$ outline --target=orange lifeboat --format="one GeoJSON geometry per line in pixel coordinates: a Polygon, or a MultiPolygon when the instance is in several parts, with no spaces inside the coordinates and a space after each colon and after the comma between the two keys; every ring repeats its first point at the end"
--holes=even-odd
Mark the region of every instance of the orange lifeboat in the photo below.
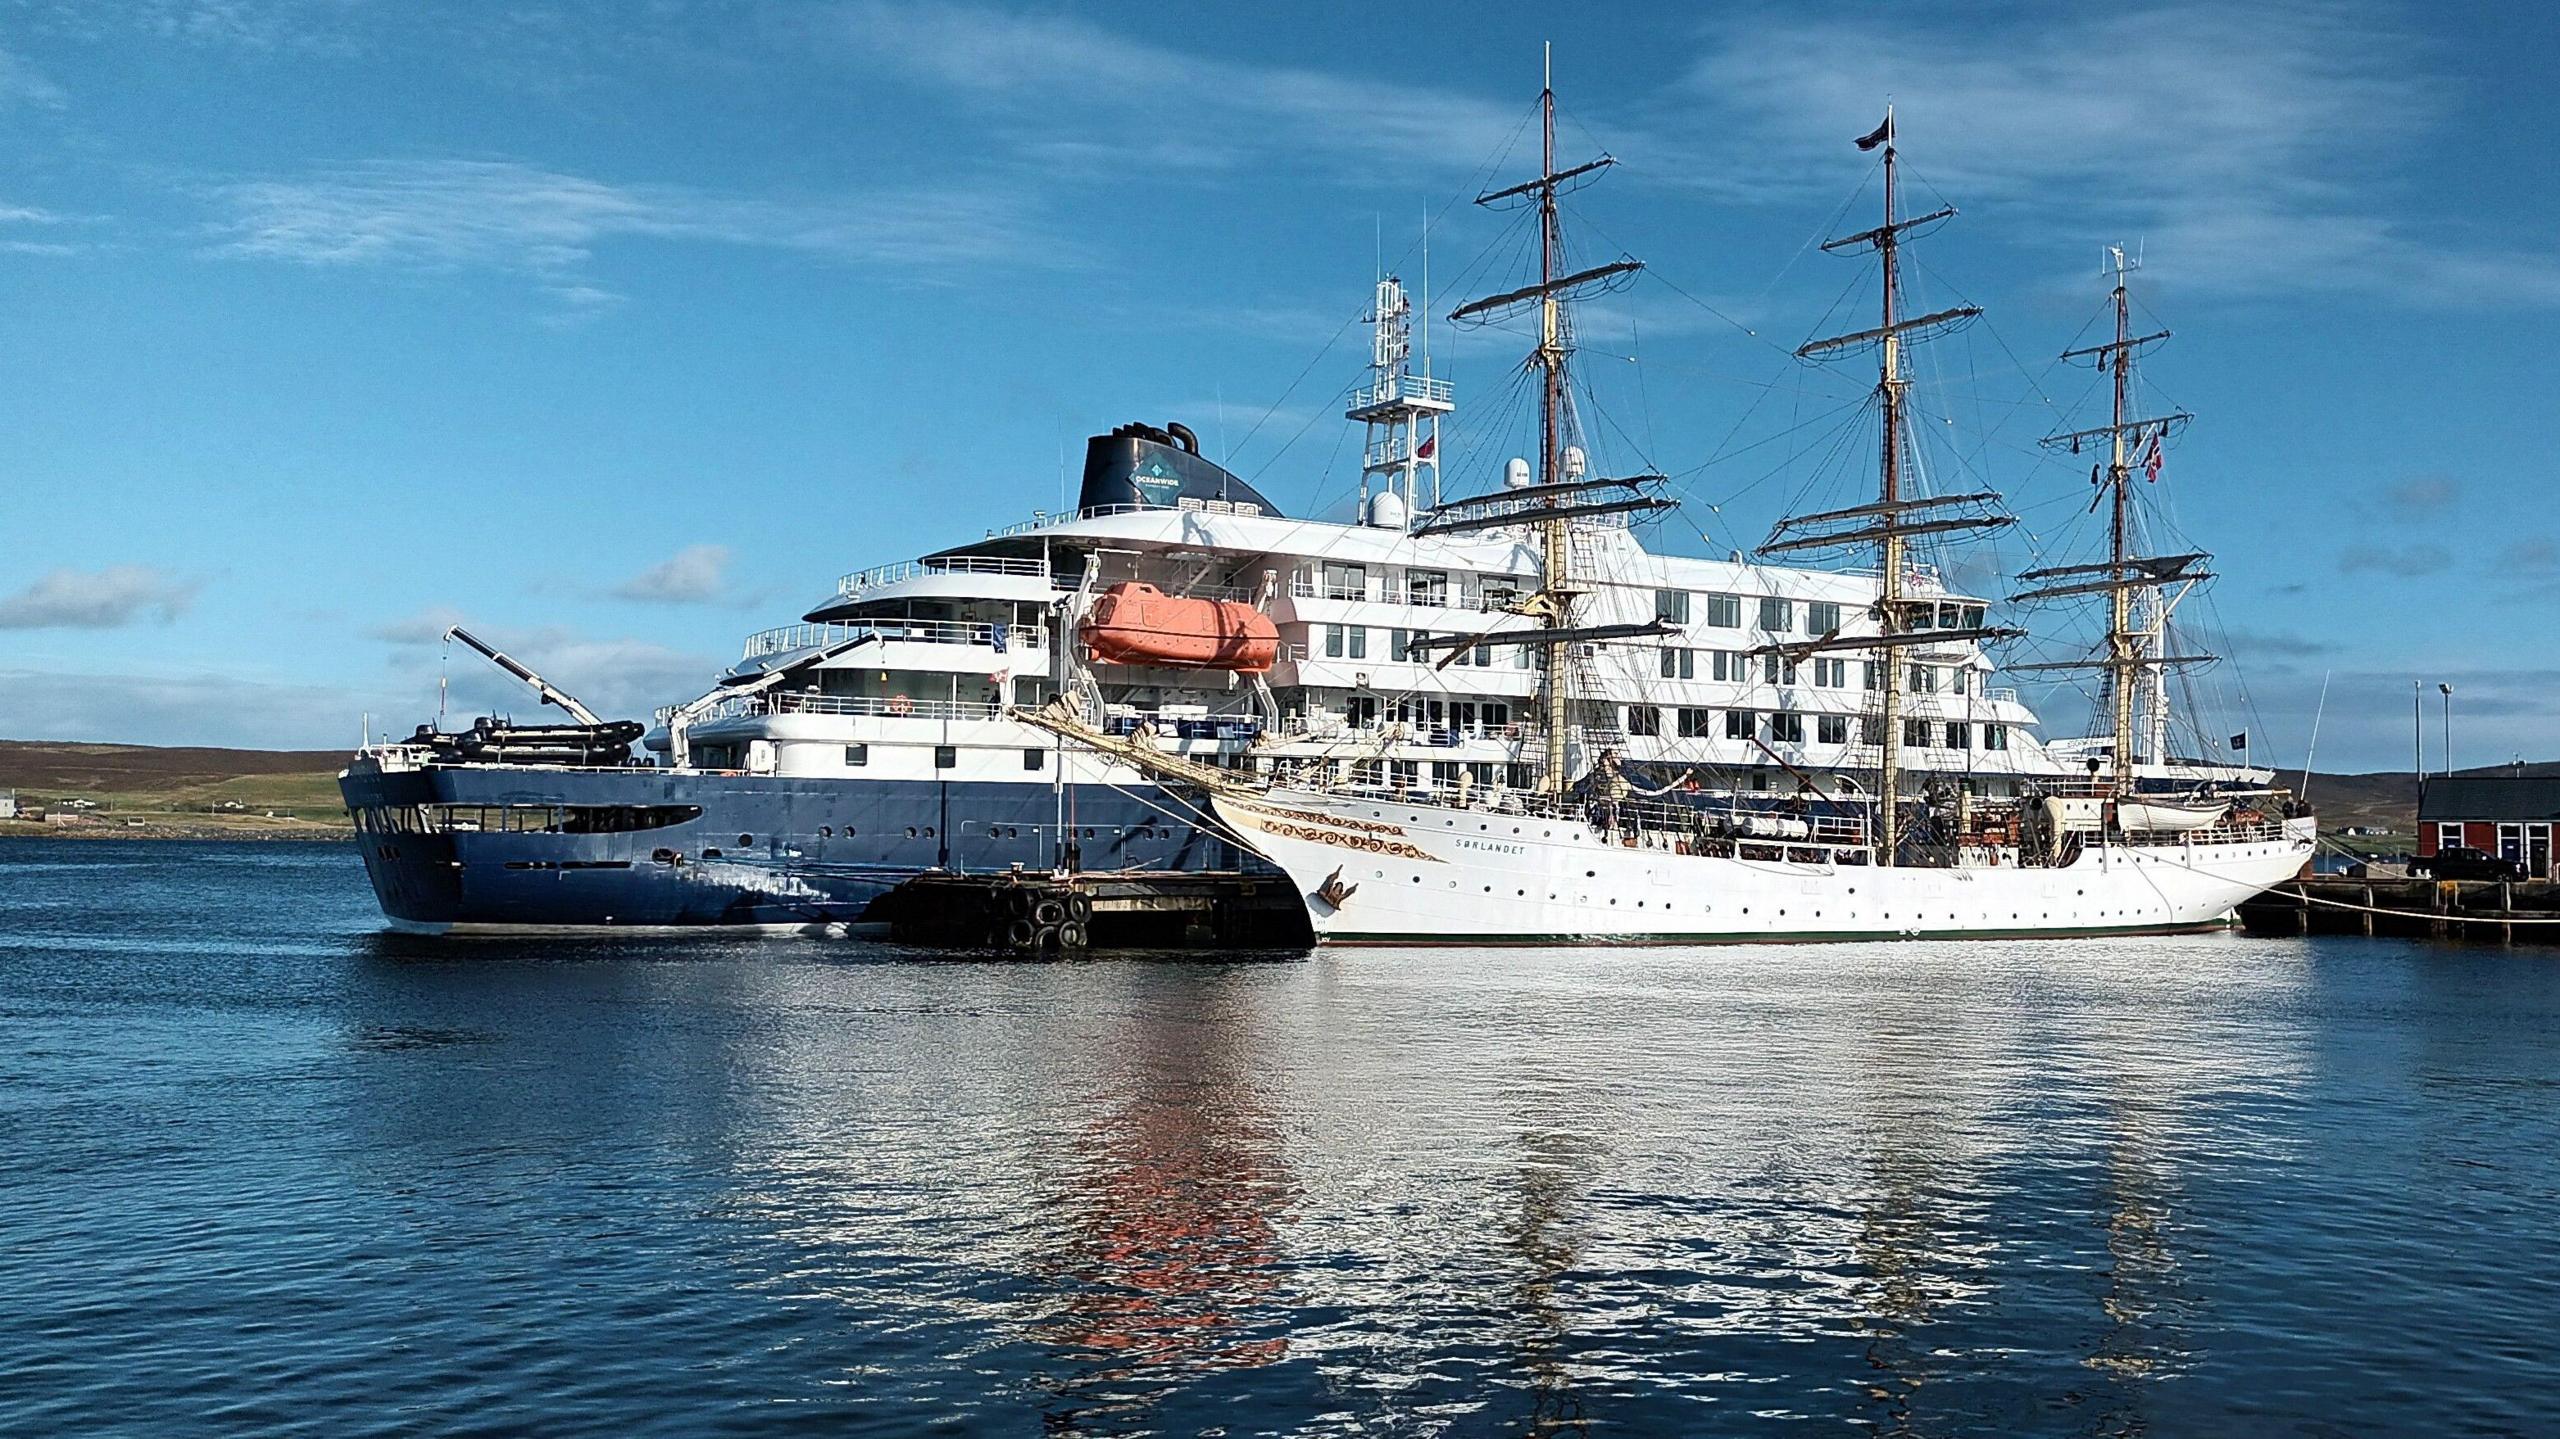
{"type": "Polygon", "coordinates": [[[1146,583],[1125,582],[1106,589],[1081,627],[1080,636],[1094,661],[1101,663],[1226,670],[1252,674],[1268,672],[1278,658],[1279,636],[1273,621],[1249,604],[1236,601],[1174,597],[1146,583]]]}

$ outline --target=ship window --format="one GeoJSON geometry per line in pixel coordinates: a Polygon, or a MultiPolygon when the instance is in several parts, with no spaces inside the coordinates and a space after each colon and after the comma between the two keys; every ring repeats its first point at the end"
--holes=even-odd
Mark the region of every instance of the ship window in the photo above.
{"type": "Polygon", "coordinates": [[[1760,599],[1759,612],[1759,628],[1773,634],[1790,632],[1794,626],[1794,606],[1792,600],[1775,596],[1765,596],[1760,599]]]}
{"type": "Polygon", "coordinates": [[[866,743],[844,745],[844,764],[848,767],[867,767],[868,755],[868,747],[866,743]]]}
{"type": "Polygon", "coordinates": [[[1880,690],[1882,681],[1882,662],[1873,660],[1862,661],[1862,687],[1869,691],[1880,690]]]}
{"type": "Polygon", "coordinates": [[[1325,598],[1342,600],[1361,600],[1367,598],[1366,572],[1364,566],[1328,563],[1324,568],[1325,598]]]}
{"type": "Polygon", "coordinates": [[[943,745],[934,747],[934,766],[938,769],[950,769],[956,767],[956,746],[943,745]]]}
{"type": "Polygon", "coordinates": [[[1998,723],[1989,723],[1984,725],[1983,742],[1983,749],[1993,751],[2005,751],[2007,747],[2006,725],[1998,723]]]}
{"type": "Polygon", "coordinates": [[[1793,685],[1798,682],[1799,665],[1796,661],[1783,658],[1774,652],[1763,655],[1763,679],[1765,683],[1793,685]]]}
{"type": "Polygon", "coordinates": [[[1937,691],[1937,673],[1935,667],[1915,664],[1908,667],[1908,687],[1914,694],[1931,694],[1937,691]]]}
{"type": "Polygon", "coordinates": [[[1902,741],[1903,747],[1926,748],[1931,744],[1930,724],[1923,720],[1904,720],[1902,741]]]}
{"type": "Polygon", "coordinates": [[[1661,711],[1659,707],[1650,705],[1631,705],[1626,708],[1626,730],[1629,735],[1643,737],[1658,737],[1661,732],[1661,711]]]}
{"type": "Polygon", "coordinates": [[[1836,602],[1809,602],[1807,606],[1807,632],[1816,635],[1828,634],[1839,629],[1842,622],[1842,606],[1836,602]]]}
{"type": "Polygon", "coordinates": [[[1656,591],[1656,619],[1675,625],[1686,626],[1690,620],[1690,594],[1684,591],[1664,589],[1656,591]]]}
{"type": "Polygon", "coordinates": [[[1390,629],[1387,657],[1391,662],[1406,662],[1413,658],[1410,651],[1411,632],[1404,629],[1390,629]]]}
{"type": "Polygon", "coordinates": [[[1754,723],[1752,712],[1747,710],[1727,710],[1725,714],[1725,736],[1729,739],[1749,740],[1752,736],[1754,723]]]}
{"type": "Polygon", "coordinates": [[[1699,707],[1680,707],[1677,716],[1678,735],[1683,738],[1703,738],[1709,735],[1712,725],[1714,711],[1699,707]]]}
{"type": "Polygon", "coordinates": [[[1970,726],[1966,722],[1949,722],[1946,728],[1947,745],[1950,749],[1970,749],[1970,726]]]}
{"type": "Polygon", "coordinates": [[[1695,677],[1697,652],[1691,649],[1679,648],[1663,648],[1660,653],[1660,672],[1662,678],[1691,679],[1695,677]]]}
{"type": "Polygon", "coordinates": [[[1803,739],[1802,715],[1779,712],[1770,714],[1768,718],[1769,738],[1774,741],[1800,743],[1803,739]]]}
{"type": "Polygon", "coordinates": [[[1846,688],[1846,659],[1833,658],[1815,658],[1814,663],[1814,685],[1824,688],[1846,688]]]}
{"type": "Polygon", "coordinates": [[[1824,744],[1847,744],[1849,735],[1848,717],[1839,715],[1822,715],[1817,718],[1817,739],[1824,744]]]}
{"type": "Polygon", "coordinates": [[[1046,751],[1038,748],[1024,748],[1023,753],[1023,770],[1028,771],[1041,771],[1045,764],[1046,751]]]}
{"type": "Polygon", "coordinates": [[[1712,628],[1741,628],[1741,605],[1739,596],[1728,594],[1710,594],[1706,597],[1706,623],[1712,628]]]}
{"type": "Polygon", "coordinates": [[[1446,605],[1448,593],[1448,577],[1444,572],[1412,571],[1408,573],[1408,599],[1411,604],[1437,607],[1446,605]]]}
{"type": "Polygon", "coordinates": [[[1969,672],[1961,666],[1949,668],[1950,693],[1961,696],[1968,693],[1969,672]]]}
{"type": "Polygon", "coordinates": [[[1882,718],[1878,716],[1861,716],[1859,725],[1860,743],[1870,746],[1882,746],[1885,736],[1885,727],[1882,718]]]}

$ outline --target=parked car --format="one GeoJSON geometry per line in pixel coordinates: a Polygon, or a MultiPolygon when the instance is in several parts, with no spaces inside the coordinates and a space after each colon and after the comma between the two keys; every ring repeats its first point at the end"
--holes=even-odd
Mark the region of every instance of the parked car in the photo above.
{"type": "Polygon", "coordinates": [[[2437,851],[2435,855],[2416,861],[2412,872],[2449,880],[2513,880],[2526,878],[2522,863],[2467,846],[2448,846],[2437,851]]]}

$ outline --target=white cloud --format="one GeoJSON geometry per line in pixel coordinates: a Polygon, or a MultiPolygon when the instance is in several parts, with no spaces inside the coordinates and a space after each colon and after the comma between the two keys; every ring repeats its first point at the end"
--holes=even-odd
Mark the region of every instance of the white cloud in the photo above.
{"type": "Polygon", "coordinates": [[[856,51],[906,74],[940,99],[959,99],[999,118],[1020,158],[1052,172],[1116,174],[1134,183],[1177,175],[1315,160],[1405,187],[1416,169],[1473,168],[1521,131],[1527,97],[1494,103],[1444,90],[1405,74],[1388,81],[1345,67],[1343,74],[1231,62],[1129,37],[1066,14],[1011,14],[965,5],[859,3],[839,10],[833,32],[856,51]]]}
{"type": "Polygon", "coordinates": [[[1075,249],[1043,234],[1023,195],[1009,186],[954,183],[794,201],[736,195],[677,185],[618,184],[503,159],[374,160],[305,176],[263,178],[216,186],[210,195],[227,214],[214,227],[217,254],[322,266],[382,265],[427,270],[491,270],[533,276],[550,296],[574,312],[592,312],[619,297],[582,277],[601,248],[632,242],[685,242],[794,251],[837,263],[934,273],[996,260],[1058,264],[1071,262],[1075,249]]]}
{"type": "Polygon", "coordinates": [[[2366,6],[2335,3],[2280,7],[2169,4],[2135,11],[2031,9],[1989,34],[1979,18],[1942,10],[1867,12],[1843,18],[1764,14],[1715,22],[1683,93],[1646,113],[1690,151],[1669,166],[1647,166],[1744,201],[1830,193],[1858,161],[1848,142],[1874,125],[1888,96],[1894,100],[1915,195],[2006,207],[2005,221],[2057,236],[2142,239],[2161,278],[2225,292],[2363,290],[2431,302],[2560,303],[2560,277],[2540,254],[2482,249],[2379,217],[2416,140],[2444,120],[2450,91],[2428,78],[2428,43],[2366,6]]]}
{"type": "Polygon", "coordinates": [[[367,632],[374,638],[396,645],[423,645],[439,643],[449,629],[466,622],[462,613],[449,607],[432,606],[412,616],[375,625],[367,632]]]}
{"type": "Polygon", "coordinates": [[[631,638],[593,638],[563,627],[471,623],[457,610],[439,606],[371,627],[367,633],[393,647],[388,661],[396,682],[393,718],[401,728],[433,716],[442,697],[449,722],[484,713],[530,715],[542,706],[531,690],[476,654],[442,642],[445,631],[458,623],[607,717],[647,719],[656,707],[692,698],[708,688],[724,667],[720,659],[631,638]]]}
{"type": "Polygon", "coordinates": [[[0,670],[0,732],[16,738],[163,745],[206,745],[263,749],[354,749],[370,712],[377,737],[391,724],[404,733],[409,725],[390,713],[400,702],[381,693],[319,685],[253,681],[227,675],[188,673],[135,674],[0,670]]]}
{"type": "Polygon", "coordinates": [[[719,599],[723,596],[725,571],[733,555],[727,547],[714,544],[701,544],[686,547],[668,559],[643,571],[616,587],[614,593],[621,598],[658,603],[701,603],[719,599]]]}
{"type": "Polygon", "coordinates": [[[53,570],[0,602],[0,629],[107,629],[125,627],[153,617],[163,624],[173,621],[191,602],[200,584],[143,565],[119,565],[94,572],[65,568],[53,570]]]}
{"type": "Polygon", "coordinates": [[[2438,573],[2452,567],[2453,555],[2444,546],[2433,544],[2355,544],[2341,553],[2339,567],[2346,573],[2378,573],[2406,577],[2418,577],[2438,573]]]}
{"type": "Polygon", "coordinates": [[[23,59],[7,52],[0,52],[0,108],[28,105],[46,108],[57,108],[65,104],[66,96],[62,88],[23,59]]]}

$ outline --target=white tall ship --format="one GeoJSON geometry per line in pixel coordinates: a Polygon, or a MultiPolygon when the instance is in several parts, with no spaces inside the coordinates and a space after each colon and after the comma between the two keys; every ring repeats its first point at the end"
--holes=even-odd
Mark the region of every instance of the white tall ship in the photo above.
{"type": "MultiPolygon", "coordinates": [[[[2259,771],[2168,759],[2166,674],[2208,658],[2173,652],[2167,615],[2203,575],[2201,554],[2134,554],[2137,464],[2156,479],[2159,440],[2187,417],[2128,414],[2132,356],[2164,334],[2132,335],[2122,259],[2117,255],[2114,341],[2071,353],[2114,376],[2110,423],[2050,440],[2105,449],[2093,478],[2111,515],[2106,559],[2029,570],[2011,604],[2103,600],[2107,630],[2094,655],[2033,666],[2096,672],[2110,733],[2056,753],[2026,739],[2030,719],[1992,678],[1982,647],[2025,632],[1991,622],[1991,601],[1947,592],[1912,548],[2011,524],[1995,493],[1930,494],[1914,481],[1904,350],[1979,313],[1970,305],[1916,316],[1902,313],[1898,252],[1912,232],[1953,214],[1899,215],[1893,119],[1859,143],[1883,149],[1884,223],[1824,248],[1874,250],[1883,276],[1878,326],[1806,344],[1800,358],[1876,350],[1880,488],[1874,500],[1780,521],[1760,555],[1872,552],[1873,571],[1813,572],[1651,557],[1622,521],[1661,504],[1649,477],[1613,481],[1585,475],[1571,386],[1569,298],[1636,266],[1633,260],[1561,275],[1558,190],[1606,162],[1557,170],[1549,90],[1540,178],[1483,198],[1528,197],[1537,206],[1542,269],[1536,284],[1460,308],[1453,317],[1535,308],[1542,444],[1534,476],[1515,462],[1510,491],[1437,509],[1407,542],[1505,546],[1522,575],[1505,620],[1401,646],[1529,679],[1503,712],[1533,738],[1504,767],[1505,787],[1421,773],[1392,751],[1339,784],[1285,768],[1271,785],[1194,774],[1225,824],[1297,882],[1325,942],[1620,942],[2098,935],[2188,930],[2222,923],[2240,900],[2300,872],[2315,845],[2316,822],[2259,771]],[[1699,771],[1752,777],[1742,786],[1710,790],[1699,771]]],[[[1071,735],[1079,721],[1061,706],[1048,721],[1071,735]]]]}

